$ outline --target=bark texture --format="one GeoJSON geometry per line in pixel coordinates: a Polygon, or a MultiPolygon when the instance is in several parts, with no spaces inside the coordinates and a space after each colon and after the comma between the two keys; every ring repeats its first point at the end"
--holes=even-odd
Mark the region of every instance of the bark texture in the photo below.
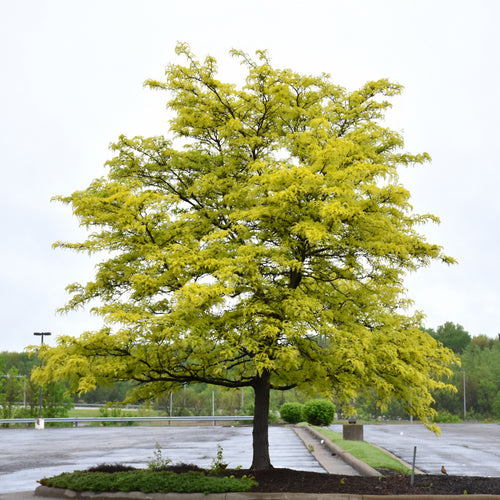
{"type": "Polygon", "coordinates": [[[271,469],[272,465],[270,460],[269,449],[268,428],[270,393],[270,377],[269,373],[263,373],[256,381],[254,385],[254,401],[255,407],[254,411],[253,434],[253,459],[251,469],[254,470],[271,469]]]}

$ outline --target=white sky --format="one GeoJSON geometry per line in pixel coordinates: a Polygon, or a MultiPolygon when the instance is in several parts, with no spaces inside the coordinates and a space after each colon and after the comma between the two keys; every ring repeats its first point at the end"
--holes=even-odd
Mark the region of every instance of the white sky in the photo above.
{"type": "Polygon", "coordinates": [[[274,65],[312,74],[330,73],[335,82],[353,90],[367,81],[385,77],[405,85],[404,95],[394,100],[390,120],[394,129],[403,131],[409,152],[430,152],[433,163],[401,173],[404,184],[412,192],[415,211],[435,213],[443,224],[423,229],[429,240],[440,244],[460,262],[457,266],[432,265],[407,279],[409,294],[427,315],[426,326],[435,328],[447,321],[461,324],[472,335],[496,336],[499,332],[500,279],[499,260],[500,172],[496,148],[500,135],[500,109],[498,96],[500,33],[500,3],[496,0],[273,0],[198,0],[184,1],[136,0],[18,0],[2,3],[0,10],[0,113],[1,187],[0,350],[19,351],[29,344],[40,342],[32,336],[34,331],[51,331],[50,345],[58,334],[78,334],[100,323],[84,311],[61,316],[54,312],[67,301],[66,284],[92,278],[92,266],[86,256],[51,249],[54,240],[82,240],[83,233],[67,207],[49,201],[52,196],[86,188],[92,179],[106,174],[103,163],[110,156],[108,145],[120,135],[167,135],[166,94],[141,87],[146,78],[162,78],[166,64],[178,61],[173,50],[177,41],[186,41],[201,59],[209,53],[218,59],[222,77],[230,79],[239,66],[227,54],[232,47],[252,53],[257,49],[268,48],[274,65]]]}

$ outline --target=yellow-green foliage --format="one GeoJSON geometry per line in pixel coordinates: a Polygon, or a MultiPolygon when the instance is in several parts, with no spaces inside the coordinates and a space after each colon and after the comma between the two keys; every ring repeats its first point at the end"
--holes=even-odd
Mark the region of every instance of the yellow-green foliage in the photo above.
{"type": "Polygon", "coordinates": [[[55,246],[92,254],[104,252],[93,281],[68,286],[71,298],[64,311],[90,305],[106,322],[102,329],[75,337],[59,336],[57,347],[43,349],[44,366],[36,375],[38,381],[69,377],[73,390],[84,391],[112,380],[134,380],[140,382],[134,396],[152,399],[179,383],[200,381],[232,387],[261,385],[264,390],[298,387],[314,394],[334,395],[346,405],[363,386],[374,387],[383,401],[397,395],[422,420],[431,415],[431,390],[445,385],[438,381],[455,357],[421,329],[421,315],[408,315],[403,276],[433,261],[454,262],[417,232],[419,224],[438,221],[434,216],[413,214],[408,192],[398,181],[397,168],[428,161],[428,155],[404,152],[402,136],[384,126],[382,121],[391,97],[400,94],[402,87],[385,80],[372,81],[352,93],[334,84],[328,75],[314,77],[272,67],[266,52],[258,52],[256,60],[234,51],[249,71],[243,88],[219,81],[214,58],[199,62],[183,43],[176,50],[188,62],[167,66],[165,82],[147,81],[148,86],[169,92],[168,107],[174,112],[170,130],[174,140],[180,138],[182,146],[163,137],[120,137],[111,147],[116,156],[107,163],[110,172],[84,190],[56,198],[71,207],[81,225],[89,229],[88,239],[78,243],[57,242],[55,246]]]}

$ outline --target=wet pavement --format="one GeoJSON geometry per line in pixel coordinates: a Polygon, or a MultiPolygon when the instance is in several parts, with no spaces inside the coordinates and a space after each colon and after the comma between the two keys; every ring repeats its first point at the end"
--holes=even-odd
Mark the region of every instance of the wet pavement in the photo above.
{"type": "MultiPolygon", "coordinates": [[[[248,426],[232,427],[228,426],[172,427],[163,426],[159,427],[132,426],[128,427],[97,427],[29,429],[0,429],[0,493],[34,490],[38,485],[37,480],[64,472],[80,470],[103,463],[122,463],[144,468],[153,457],[158,443],[161,449],[161,457],[170,459],[174,463],[189,463],[209,468],[217,454],[217,444],[221,445],[224,459],[230,468],[249,468],[252,460],[252,428],[248,426]]],[[[321,472],[326,472],[311,455],[304,444],[290,427],[270,427],[269,434],[271,460],[274,466],[321,472]]]]}
{"type": "MultiPolygon", "coordinates": [[[[440,474],[443,465],[450,475],[485,476],[500,477],[500,424],[440,424],[441,436],[438,437],[421,424],[381,424],[381,425],[364,425],[364,440],[384,448],[410,464],[412,463],[414,446],[416,446],[416,467],[425,473],[434,474],[440,474]]],[[[331,426],[332,430],[342,433],[342,425],[331,426]]]]}
{"type": "MultiPolygon", "coordinates": [[[[222,447],[224,460],[232,467],[249,468],[252,458],[252,430],[250,426],[236,427],[224,426],[176,427],[159,427],[134,426],[130,427],[96,427],[29,429],[0,429],[0,494],[26,491],[33,492],[41,478],[88,467],[102,463],[122,463],[144,468],[153,457],[156,446],[160,446],[163,458],[168,458],[174,462],[194,463],[202,467],[210,467],[216,455],[218,443],[222,447]]],[[[388,450],[410,464],[412,460],[414,446],[417,446],[416,467],[426,473],[439,474],[442,466],[452,475],[473,475],[500,477],[500,424],[441,424],[442,435],[438,438],[421,424],[364,425],[364,436],[365,440],[388,450]]],[[[269,433],[271,461],[275,467],[286,467],[299,470],[324,471],[301,440],[290,427],[272,426],[269,433]]],[[[342,433],[342,425],[333,425],[331,429],[342,433]]]]}

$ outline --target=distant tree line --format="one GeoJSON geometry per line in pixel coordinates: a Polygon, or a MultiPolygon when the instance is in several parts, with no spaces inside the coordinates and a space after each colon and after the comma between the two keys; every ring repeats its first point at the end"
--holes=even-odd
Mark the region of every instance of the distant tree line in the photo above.
{"type": "MultiPolygon", "coordinates": [[[[452,365],[453,374],[451,380],[457,392],[437,391],[433,393],[437,421],[460,421],[464,415],[464,379],[465,383],[465,408],[467,420],[500,420],[500,338],[490,338],[484,335],[472,337],[461,325],[448,322],[435,329],[425,329],[429,334],[457,354],[462,366],[452,365]]],[[[223,388],[206,384],[186,385],[174,393],[167,393],[157,399],[152,409],[159,411],[165,415],[180,416],[184,415],[205,416],[215,413],[224,415],[253,414],[253,398],[251,389],[227,390],[223,388]]],[[[38,416],[39,400],[39,386],[30,380],[31,370],[40,363],[36,356],[29,357],[27,353],[0,352],[0,414],[2,418],[33,417],[38,416]]],[[[75,403],[86,404],[101,404],[124,401],[128,392],[134,387],[134,382],[118,382],[108,386],[99,386],[86,393],[70,396],[65,383],[44,384],[43,391],[43,417],[66,416],[75,403]]],[[[379,419],[408,419],[409,415],[398,400],[393,399],[387,407],[381,407],[372,389],[366,388],[353,403],[359,418],[368,420],[379,419]]],[[[277,420],[280,407],[285,403],[305,403],[309,398],[297,390],[283,392],[273,391],[270,402],[271,422],[277,420]]]]}
{"type": "MultiPolygon", "coordinates": [[[[436,329],[425,329],[429,334],[445,346],[454,351],[460,361],[461,365],[455,365],[451,366],[453,373],[450,381],[457,391],[453,393],[446,391],[436,391],[432,394],[435,400],[433,407],[437,412],[436,421],[441,422],[457,422],[464,419],[464,409],[466,420],[500,420],[500,338],[490,338],[484,335],[472,337],[461,325],[447,322],[436,329]]],[[[399,401],[393,399],[387,408],[380,408],[377,399],[373,397],[373,391],[367,389],[357,398],[356,407],[358,414],[367,419],[379,418],[396,419],[401,418],[407,420],[408,416],[399,401]]]]}
{"type": "MultiPolygon", "coordinates": [[[[0,352],[0,418],[33,418],[39,416],[40,392],[40,386],[31,380],[32,369],[40,363],[36,356],[29,357],[27,353],[5,352],[0,352]]],[[[43,386],[42,409],[42,416],[46,418],[55,417],[66,417],[73,406],[73,399],[66,392],[66,385],[63,381],[56,383],[50,383],[43,386]]]]}
{"type": "Polygon", "coordinates": [[[472,420],[483,420],[487,419],[500,420],[500,335],[496,338],[491,338],[484,335],[480,335],[473,337],[458,324],[447,322],[435,331],[427,330],[431,335],[455,352],[461,361],[461,367],[454,365],[452,383],[457,389],[456,393],[435,393],[435,407],[439,413],[463,417],[464,405],[464,379],[465,381],[465,398],[466,418],[472,420]]]}

